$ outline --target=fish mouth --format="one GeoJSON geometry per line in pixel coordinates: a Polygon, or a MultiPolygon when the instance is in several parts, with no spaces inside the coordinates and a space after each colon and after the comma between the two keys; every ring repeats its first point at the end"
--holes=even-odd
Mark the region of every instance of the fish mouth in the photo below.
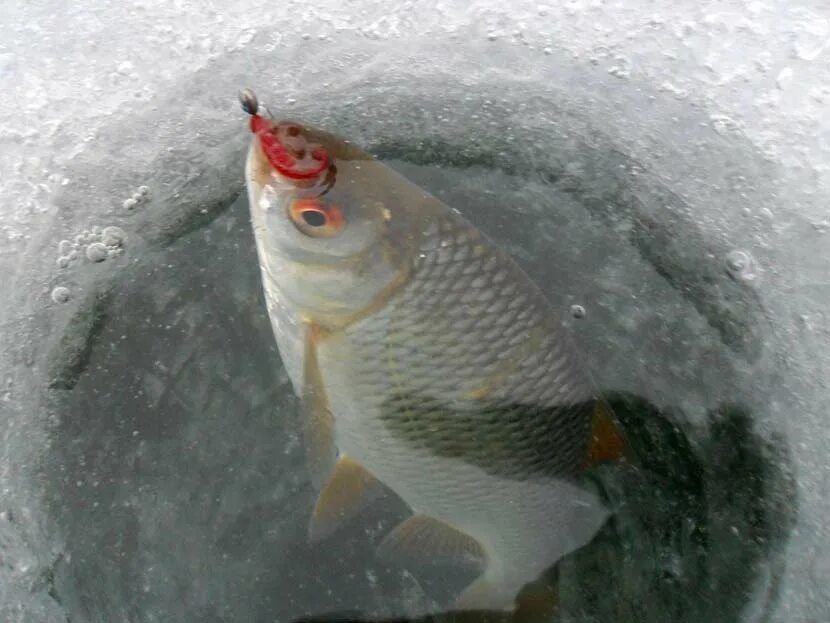
{"type": "Polygon", "coordinates": [[[325,146],[311,137],[302,124],[288,120],[276,121],[260,114],[260,107],[255,94],[248,88],[239,93],[243,109],[250,115],[249,127],[255,137],[263,157],[273,172],[301,187],[317,183],[323,178],[329,178],[333,169],[333,158],[325,146]]]}
{"type": "Polygon", "coordinates": [[[322,177],[332,164],[332,159],[327,150],[322,144],[314,141],[307,135],[302,125],[289,120],[276,122],[254,113],[250,120],[250,129],[255,136],[264,157],[272,169],[283,177],[298,183],[315,181],[322,177]]]}

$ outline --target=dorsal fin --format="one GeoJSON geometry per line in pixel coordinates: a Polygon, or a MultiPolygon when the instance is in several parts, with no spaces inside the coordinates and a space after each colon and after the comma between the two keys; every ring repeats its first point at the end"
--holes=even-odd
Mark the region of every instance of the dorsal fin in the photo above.
{"type": "Polygon", "coordinates": [[[628,461],[631,457],[631,452],[620,425],[614,417],[609,405],[604,400],[598,399],[595,403],[593,412],[591,434],[588,451],[586,456],[585,465],[589,468],[602,463],[618,461],[628,461]]]}

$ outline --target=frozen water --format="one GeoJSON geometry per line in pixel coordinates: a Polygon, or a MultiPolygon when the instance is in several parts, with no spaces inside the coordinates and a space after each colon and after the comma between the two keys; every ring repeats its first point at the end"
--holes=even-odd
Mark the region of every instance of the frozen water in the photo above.
{"type": "MultiPolygon", "coordinates": [[[[348,563],[292,549],[311,498],[302,478],[293,434],[279,366],[261,312],[244,210],[227,208],[240,191],[245,120],[235,99],[239,88],[252,85],[268,107],[334,128],[406,166],[442,161],[444,174],[421,170],[421,181],[468,214],[497,196],[476,218],[541,280],[553,279],[543,257],[562,268],[562,308],[591,310],[573,326],[604,383],[643,395],[656,405],[682,407],[687,423],[704,429],[709,413],[727,399],[749,405],[762,439],[785,439],[797,478],[797,520],[779,565],[768,568],[776,596],[760,581],[744,612],[760,618],[774,601],[773,621],[830,619],[830,486],[828,413],[830,267],[827,208],[830,189],[830,9],[824,1],[614,2],[448,2],[349,2],[215,3],[145,1],[121,5],[97,0],[77,5],[56,2],[8,4],[0,26],[0,270],[8,279],[1,307],[0,621],[253,620],[264,613],[297,616],[320,596],[319,580],[296,565],[328,565],[329,590],[373,595],[367,585],[425,600],[416,582],[378,570],[354,578],[348,563]],[[282,581],[298,586],[294,595],[271,595],[282,581]],[[256,356],[222,351],[227,343],[242,344],[256,356]]],[[[654,558],[676,588],[695,575],[669,548],[654,558]]],[[[721,531],[738,541],[753,528],[736,517],[721,531]]],[[[715,435],[700,448],[725,455],[735,449],[715,435]]],[[[344,559],[369,560],[352,541],[335,552],[344,559]]],[[[368,597],[360,605],[383,610],[368,597]]],[[[721,464],[711,476],[731,473],[721,464]]]]}

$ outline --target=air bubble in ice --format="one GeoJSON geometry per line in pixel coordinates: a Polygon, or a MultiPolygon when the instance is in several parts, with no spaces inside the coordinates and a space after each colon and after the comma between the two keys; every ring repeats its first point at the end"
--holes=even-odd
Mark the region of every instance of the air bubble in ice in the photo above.
{"type": "Polygon", "coordinates": [[[125,243],[127,237],[125,232],[121,228],[113,226],[108,226],[103,229],[101,233],[101,242],[109,247],[119,247],[125,243]]]}
{"type": "Polygon", "coordinates": [[[577,319],[583,319],[586,315],[586,309],[581,305],[575,304],[570,307],[570,312],[573,317],[577,319]]]}
{"type": "Polygon", "coordinates": [[[613,76],[623,79],[629,78],[631,74],[631,63],[629,59],[620,55],[614,57],[615,64],[608,69],[608,73],[613,76]]]}
{"type": "Polygon", "coordinates": [[[69,257],[67,256],[60,256],[56,261],[57,266],[62,269],[68,267],[71,261],[69,257]]]}
{"type": "Polygon", "coordinates": [[[779,90],[783,90],[787,88],[792,81],[793,75],[793,71],[790,67],[786,67],[780,71],[776,79],[776,84],[779,90]]]}
{"type": "Polygon", "coordinates": [[[61,240],[58,244],[58,251],[61,256],[65,256],[69,254],[73,247],[73,243],[68,240],[61,240]]]}
{"type": "Polygon", "coordinates": [[[117,72],[123,75],[127,75],[133,70],[134,66],[130,61],[122,61],[117,67],[117,72]]]}
{"type": "Polygon", "coordinates": [[[724,114],[711,114],[710,119],[712,123],[712,126],[717,133],[721,135],[727,135],[742,132],[744,128],[742,123],[724,114]]]}
{"type": "Polygon", "coordinates": [[[727,268],[732,272],[740,272],[744,270],[748,267],[750,261],[747,253],[743,251],[737,251],[737,250],[729,253],[726,258],[727,268]]]}
{"type": "Polygon", "coordinates": [[[754,261],[752,257],[748,252],[741,250],[733,250],[726,255],[725,262],[728,273],[734,278],[748,281],[754,279],[757,275],[755,269],[754,261]]]}
{"type": "Polygon", "coordinates": [[[52,300],[56,303],[65,303],[69,301],[71,297],[71,294],[69,289],[63,286],[57,286],[52,290],[51,295],[52,300]]]}
{"type": "Polygon", "coordinates": [[[812,61],[819,57],[830,44],[830,29],[826,20],[816,19],[812,15],[811,18],[803,21],[798,24],[794,33],[793,42],[793,51],[796,57],[802,60],[812,61]]]}
{"type": "Polygon", "coordinates": [[[108,250],[106,245],[100,242],[93,242],[86,248],[86,255],[89,260],[93,262],[102,262],[108,257],[108,250]]]}
{"type": "Polygon", "coordinates": [[[125,199],[122,205],[127,210],[131,210],[147,200],[149,192],[149,188],[144,185],[138,187],[134,193],[129,198],[125,199]]]}
{"type": "Polygon", "coordinates": [[[823,234],[827,232],[830,227],[830,220],[825,219],[818,221],[811,221],[811,226],[818,232],[823,234]]]}

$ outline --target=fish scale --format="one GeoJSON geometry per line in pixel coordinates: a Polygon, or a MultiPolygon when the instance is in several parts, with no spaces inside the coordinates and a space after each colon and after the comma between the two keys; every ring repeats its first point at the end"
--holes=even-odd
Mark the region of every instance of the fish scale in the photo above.
{"type": "MultiPolygon", "coordinates": [[[[568,347],[549,339],[556,331],[536,303],[515,304],[514,287],[493,287],[490,277],[509,260],[483,247],[480,235],[471,233],[462,221],[448,218],[441,223],[432,237],[425,231],[407,283],[382,309],[343,332],[357,361],[350,376],[363,390],[371,388],[380,395],[361,395],[366,413],[377,410],[380,423],[403,443],[469,462],[504,476],[575,476],[581,467],[580,452],[584,455],[590,419],[592,393],[586,380],[571,370],[568,378],[562,378],[568,347]],[[418,304],[424,293],[434,290],[433,284],[446,283],[445,274],[452,263],[474,256],[475,271],[462,271],[457,280],[465,287],[449,291],[439,307],[418,304]],[[505,328],[499,340],[491,340],[494,325],[486,311],[472,304],[483,291],[506,303],[505,328]],[[478,385],[498,399],[466,399],[464,393],[474,393],[478,385]],[[549,392],[551,379],[568,391],[549,392]],[[466,246],[468,253],[445,252],[457,246],[466,246]],[[372,379],[372,383],[362,384],[360,378],[372,379]],[[451,439],[469,440],[463,443],[447,441],[451,439]],[[495,261],[481,262],[482,256],[495,261]]],[[[510,265],[507,272],[518,272],[510,265]]]]}

